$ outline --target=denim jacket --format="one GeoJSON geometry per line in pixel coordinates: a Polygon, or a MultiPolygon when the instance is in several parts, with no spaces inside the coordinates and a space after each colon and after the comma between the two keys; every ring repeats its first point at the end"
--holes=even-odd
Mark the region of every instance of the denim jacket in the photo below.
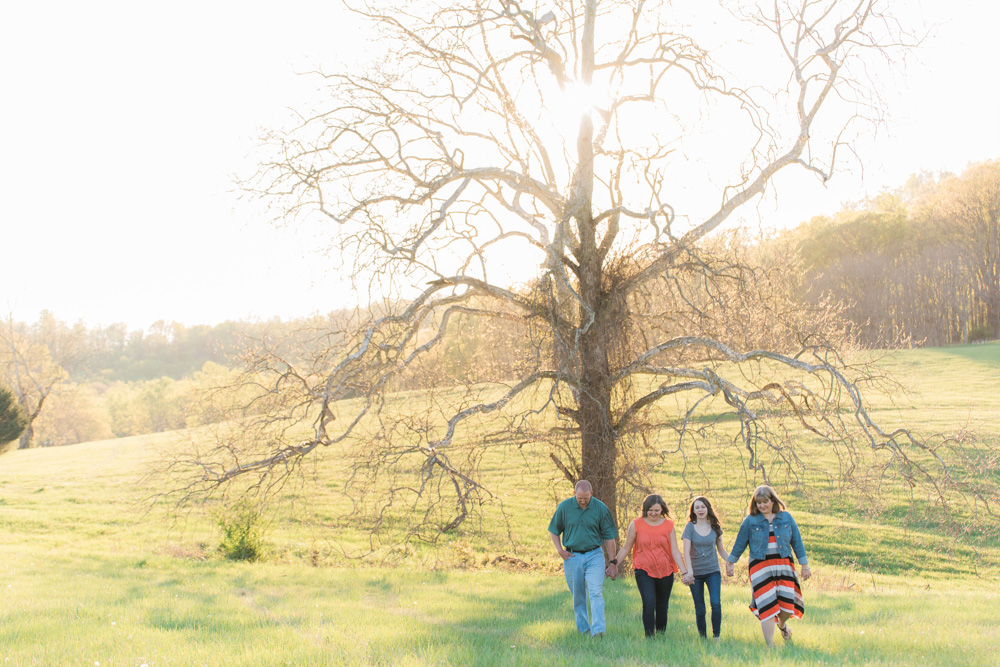
{"type": "MultiPolygon", "coordinates": [[[[768,520],[763,514],[747,515],[743,521],[729,555],[728,561],[735,564],[749,544],[751,559],[762,559],[766,556],[769,532],[768,520]]],[[[802,565],[807,565],[808,561],[797,525],[791,514],[785,511],[775,513],[773,521],[774,531],[779,552],[782,557],[789,557],[794,552],[796,560],[802,565]]]]}

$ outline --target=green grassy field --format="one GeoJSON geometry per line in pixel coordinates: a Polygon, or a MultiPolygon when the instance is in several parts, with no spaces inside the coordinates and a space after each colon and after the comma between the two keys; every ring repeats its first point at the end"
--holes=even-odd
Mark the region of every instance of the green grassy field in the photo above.
{"type": "MultiPolygon", "coordinates": [[[[748,590],[740,576],[723,586],[723,640],[718,646],[700,641],[694,628],[693,607],[685,587],[675,585],[667,636],[652,642],[642,636],[638,595],[631,578],[606,583],[609,634],[605,641],[584,640],[574,632],[569,596],[544,529],[557,498],[570,495],[568,488],[549,489],[556,478],[543,452],[519,452],[485,460],[503,493],[503,504],[489,507],[484,518],[443,539],[437,546],[384,547],[374,558],[356,559],[367,546],[366,536],[338,523],[333,508],[341,484],[330,461],[318,463],[314,481],[288,492],[297,502],[269,518],[267,558],[255,564],[227,562],[216,551],[220,537],[211,505],[174,517],[145,499],[158,490],[143,476],[175,438],[165,434],[48,449],[8,452],[0,460],[0,663],[18,665],[456,664],[621,665],[684,664],[994,664],[998,635],[1000,544],[994,534],[966,535],[906,518],[906,504],[891,493],[876,515],[833,488],[784,493],[803,531],[815,575],[804,587],[807,615],[794,626],[795,643],[765,654],[756,621],[747,609],[748,590]]],[[[874,411],[886,424],[907,423],[926,432],[970,432],[969,443],[1000,443],[1000,344],[897,352],[882,361],[911,391],[873,398],[874,411]]],[[[746,481],[737,473],[731,481],[711,469],[682,478],[666,467],[656,480],[674,507],[687,502],[689,483],[708,482],[732,536],[746,501],[746,481]]]]}

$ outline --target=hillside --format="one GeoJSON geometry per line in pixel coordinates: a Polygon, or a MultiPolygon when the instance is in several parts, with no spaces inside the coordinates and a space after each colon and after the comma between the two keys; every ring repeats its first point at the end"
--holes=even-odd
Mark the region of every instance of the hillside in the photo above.
{"type": "MultiPolygon", "coordinates": [[[[551,485],[556,478],[542,450],[485,460],[503,494],[482,519],[441,540],[437,546],[376,544],[376,554],[357,559],[372,546],[367,535],[345,526],[338,517],[339,469],[333,457],[320,461],[303,484],[286,492],[291,504],[268,516],[266,558],[258,564],[231,563],[217,553],[219,504],[208,503],[171,516],[167,503],[151,501],[163,479],[145,475],[180,440],[207,437],[207,431],[189,431],[11,452],[0,458],[0,593],[3,597],[0,654],[18,664],[337,664],[346,663],[467,664],[597,664],[617,656],[628,664],[648,664],[680,658],[714,664],[758,661],[757,631],[745,612],[745,585],[739,581],[723,587],[728,644],[712,655],[692,637],[690,601],[679,595],[671,607],[678,637],[670,649],[644,646],[635,627],[638,599],[630,579],[608,585],[609,622],[621,635],[598,649],[577,646],[564,616],[568,597],[544,531],[556,499],[569,491],[551,485]]],[[[808,613],[795,648],[777,655],[775,662],[977,663],[998,640],[991,610],[996,608],[1000,542],[990,531],[942,533],[939,525],[909,514],[909,498],[887,483],[881,508],[856,506],[854,496],[835,487],[780,488],[801,526],[816,576],[806,586],[808,613]]],[[[1000,400],[995,389],[1000,370],[1000,344],[894,352],[882,361],[908,391],[875,397],[873,408],[886,424],[904,423],[923,432],[961,434],[963,447],[982,454],[977,479],[997,485],[996,451],[1000,440],[1000,400]]],[[[727,480],[708,470],[682,477],[666,468],[658,472],[658,484],[676,515],[691,492],[684,481],[709,480],[731,538],[745,503],[748,482],[738,470],[727,480]]]]}

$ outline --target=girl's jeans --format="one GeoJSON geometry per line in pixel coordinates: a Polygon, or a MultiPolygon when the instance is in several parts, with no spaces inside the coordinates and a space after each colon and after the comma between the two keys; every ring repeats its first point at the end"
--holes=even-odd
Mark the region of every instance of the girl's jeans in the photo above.
{"type": "Polygon", "coordinates": [[[710,599],[712,628],[714,637],[719,637],[721,628],[721,572],[716,572],[701,576],[695,576],[695,583],[689,587],[691,591],[695,609],[697,628],[700,636],[706,637],[706,610],[704,598],[704,588],[707,584],[710,599]]]}

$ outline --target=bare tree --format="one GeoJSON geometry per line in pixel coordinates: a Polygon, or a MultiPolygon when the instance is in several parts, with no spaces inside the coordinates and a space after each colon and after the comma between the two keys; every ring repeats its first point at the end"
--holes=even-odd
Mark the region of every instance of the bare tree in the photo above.
{"type": "MultiPolygon", "coordinates": [[[[733,12],[699,3],[697,22],[666,2],[593,0],[526,3],[509,0],[474,0],[466,3],[407,2],[357,10],[388,50],[385,59],[364,71],[320,72],[332,99],[289,131],[269,137],[274,153],[246,189],[272,203],[280,219],[329,220],[333,256],[342,258],[361,292],[381,298],[373,316],[329,334],[331,345],[310,356],[261,344],[250,357],[246,384],[256,384],[259,398],[244,411],[245,423],[190,459],[197,473],[183,484],[188,493],[212,492],[240,479],[259,489],[275,489],[317,449],[350,443],[351,482],[378,499],[376,524],[396,508],[424,507],[414,533],[454,528],[491,492],[482,486],[478,465],[491,450],[530,439],[557,443],[549,458],[568,480],[590,479],[597,495],[615,512],[619,491],[643,487],[639,449],[676,450],[700,431],[693,423],[700,411],[735,415],[735,438],[754,477],[767,479],[770,465],[792,469],[802,464],[784,426],[767,426],[766,417],[775,416],[828,441],[849,460],[865,448],[910,478],[932,479],[941,460],[904,431],[886,433],[868,416],[856,381],[867,377],[846,365],[812,318],[786,322],[772,349],[741,346],[766,338],[739,331],[749,308],[766,308],[767,276],[705,252],[710,237],[765,193],[778,173],[796,169],[831,179],[857,123],[878,117],[878,104],[865,68],[905,40],[878,0],[782,0],[760,7],[744,2],[733,12]],[[517,352],[494,365],[488,382],[406,399],[396,393],[404,379],[429,368],[449,339],[467,328],[504,333],[501,346],[517,352]],[[504,428],[484,435],[469,425],[488,415],[504,428]],[[741,40],[719,38],[738,29],[741,40]]],[[[762,314],[753,325],[775,325],[762,314]]]]}
{"type": "Polygon", "coordinates": [[[57,385],[68,378],[67,373],[53,357],[50,348],[45,344],[30,337],[26,326],[15,322],[12,315],[8,315],[7,320],[0,329],[0,379],[13,390],[17,400],[27,419],[27,424],[20,436],[18,449],[31,448],[34,434],[33,425],[41,413],[47,400],[57,385]]]}

